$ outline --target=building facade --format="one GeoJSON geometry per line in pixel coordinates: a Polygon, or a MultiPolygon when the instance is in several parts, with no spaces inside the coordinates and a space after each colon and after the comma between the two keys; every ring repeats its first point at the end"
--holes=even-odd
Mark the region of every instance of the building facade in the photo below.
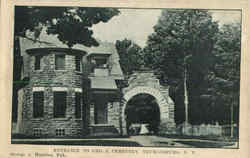
{"type": "Polygon", "coordinates": [[[18,105],[17,132],[26,136],[45,137],[80,137],[88,135],[107,135],[111,134],[116,135],[120,134],[119,127],[119,103],[120,90],[117,85],[123,78],[122,72],[119,63],[119,57],[113,44],[107,43],[102,43],[99,47],[93,48],[88,48],[81,46],[74,48],[68,48],[57,41],[52,41],[53,45],[47,43],[34,43],[33,41],[25,39],[20,39],[20,47],[23,63],[21,88],[18,91],[18,105]]]}
{"type": "MultiPolygon", "coordinates": [[[[154,77],[152,72],[146,72],[140,73],[130,79],[127,88],[123,87],[124,77],[119,62],[119,57],[114,45],[110,43],[100,42],[100,46],[88,48],[83,46],[77,45],[73,48],[69,48],[57,40],[48,41],[44,43],[38,43],[25,39],[20,39],[20,47],[23,63],[22,80],[23,82],[18,91],[17,133],[28,136],[51,138],[62,137],[74,137],[78,138],[87,136],[126,135],[126,116],[123,114],[127,103],[131,98],[139,93],[144,93],[149,94],[156,98],[158,105],[161,110],[160,114],[162,119],[160,126],[160,131],[164,133],[174,133],[174,104],[168,95],[168,90],[159,85],[159,81],[154,77]]],[[[49,40],[54,38],[45,38],[49,40]]]]}
{"type": "Polygon", "coordinates": [[[23,101],[19,107],[19,112],[20,116],[18,120],[21,127],[21,133],[25,133],[26,135],[43,136],[78,136],[86,132],[84,126],[85,126],[83,118],[86,109],[83,109],[83,93],[82,86],[83,82],[82,71],[82,57],[87,54],[83,51],[71,49],[45,48],[36,48],[27,50],[29,61],[29,81],[27,85],[19,91],[23,94],[23,101]]]}

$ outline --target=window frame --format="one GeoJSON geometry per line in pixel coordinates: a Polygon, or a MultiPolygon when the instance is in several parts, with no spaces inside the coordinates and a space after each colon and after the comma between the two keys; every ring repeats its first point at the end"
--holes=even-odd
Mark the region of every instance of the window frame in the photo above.
{"type": "Polygon", "coordinates": [[[66,54],[58,54],[56,53],[54,57],[56,58],[54,58],[54,62],[55,70],[58,71],[65,71],[66,69],[66,54]],[[58,69],[58,65],[57,58],[59,57],[63,57],[63,60],[61,61],[65,62],[63,64],[63,68],[60,68],[60,65],[58,69]]]}
{"type": "Polygon", "coordinates": [[[59,128],[55,129],[55,135],[58,136],[65,136],[66,134],[66,130],[63,128],[59,128]]]}
{"type": "Polygon", "coordinates": [[[82,108],[83,104],[82,92],[75,92],[75,118],[78,119],[82,119],[82,114],[83,106],[82,108]],[[79,99],[79,102],[76,100],[79,99]],[[78,104],[78,103],[80,103],[79,107],[78,104]]]}
{"type": "Polygon", "coordinates": [[[41,128],[33,128],[33,136],[38,137],[43,135],[43,129],[41,128]]]}
{"type": "Polygon", "coordinates": [[[82,56],[77,55],[76,57],[75,55],[75,70],[78,72],[82,72],[82,56]],[[78,61],[79,63],[79,70],[78,67],[78,61]]]}
{"type": "Polygon", "coordinates": [[[43,118],[44,116],[44,100],[45,102],[44,95],[44,91],[33,91],[33,97],[32,95],[33,99],[33,106],[32,104],[33,108],[32,106],[33,109],[32,114],[32,118],[36,119],[43,118]],[[36,104],[35,94],[37,93],[42,93],[41,97],[40,95],[41,98],[39,98],[38,99],[39,102],[36,104]],[[35,112],[35,110],[36,110],[38,109],[38,112],[35,112]],[[42,108],[39,108],[41,106],[42,104],[42,108]],[[41,99],[42,98],[42,101],[39,101],[41,99]],[[41,110],[43,111],[40,111],[41,110]]]}
{"type": "MultiPolygon", "coordinates": [[[[67,108],[67,91],[53,91],[53,118],[56,119],[64,119],[66,118],[67,108]],[[56,102],[57,97],[56,99],[56,95],[58,95],[58,93],[61,93],[65,95],[64,102],[60,103],[59,104],[57,100],[56,102]],[[61,111],[59,111],[63,109],[62,108],[61,106],[64,106],[63,110],[64,108],[63,112],[61,111]],[[64,103],[63,105],[61,104],[64,103]],[[57,108],[58,106],[59,108],[57,108]],[[57,109],[61,109],[59,110],[57,109]],[[61,114],[62,113],[64,114],[61,114]]],[[[63,99],[59,97],[59,100],[63,99]]]]}
{"type": "Polygon", "coordinates": [[[100,57],[101,58],[96,58],[94,59],[96,64],[96,67],[94,68],[99,68],[104,69],[108,68],[108,59],[103,57],[102,58],[100,57]]]}
{"type": "Polygon", "coordinates": [[[36,55],[35,57],[34,66],[34,70],[37,71],[41,70],[41,65],[43,56],[41,55],[36,55]],[[39,65],[39,68],[36,67],[39,65]],[[38,63],[39,63],[39,64],[38,65],[38,63]]]}

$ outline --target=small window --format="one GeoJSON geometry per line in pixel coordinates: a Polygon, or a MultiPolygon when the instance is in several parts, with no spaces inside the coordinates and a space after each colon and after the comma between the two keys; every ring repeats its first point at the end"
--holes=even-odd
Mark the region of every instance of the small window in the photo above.
{"type": "Polygon", "coordinates": [[[44,113],[44,92],[42,91],[38,91],[40,92],[33,92],[33,116],[34,118],[38,118],[43,117],[44,113]]]}
{"type": "Polygon", "coordinates": [[[100,59],[95,59],[96,63],[96,67],[99,68],[107,68],[107,59],[105,58],[98,58],[100,59]]]}
{"type": "Polygon", "coordinates": [[[35,70],[40,70],[41,68],[41,62],[42,56],[38,55],[40,56],[35,56],[35,70]]]}
{"type": "Polygon", "coordinates": [[[65,136],[65,129],[56,129],[56,136],[65,136]]]}
{"type": "Polygon", "coordinates": [[[75,60],[76,71],[81,71],[81,56],[77,56],[76,55],[75,60]]]}
{"type": "Polygon", "coordinates": [[[74,135],[81,135],[82,133],[82,129],[80,128],[75,128],[71,129],[71,134],[74,135]]]}
{"type": "Polygon", "coordinates": [[[82,93],[75,93],[75,117],[77,118],[81,118],[82,106],[82,93]]]}
{"type": "Polygon", "coordinates": [[[55,55],[55,69],[58,70],[65,70],[65,55],[55,55]]]}
{"type": "Polygon", "coordinates": [[[82,131],[82,129],[80,128],[78,129],[77,130],[77,134],[80,135],[81,135],[82,131]]]}
{"type": "Polygon", "coordinates": [[[42,134],[42,129],[38,128],[34,128],[36,129],[33,129],[33,135],[36,136],[41,136],[42,134]]]}
{"type": "Polygon", "coordinates": [[[65,92],[54,92],[54,118],[64,118],[66,114],[66,99],[67,93],[65,92]]]}

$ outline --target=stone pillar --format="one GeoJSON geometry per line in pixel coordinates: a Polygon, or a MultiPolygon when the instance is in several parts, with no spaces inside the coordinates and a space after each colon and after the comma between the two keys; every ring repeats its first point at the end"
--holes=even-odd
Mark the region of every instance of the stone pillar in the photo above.
{"type": "Polygon", "coordinates": [[[175,126],[174,115],[169,115],[171,114],[169,110],[169,104],[167,103],[163,104],[162,104],[160,108],[160,119],[161,121],[159,127],[159,134],[175,134],[175,126]]]}
{"type": "Polygon", "coordinates": [[[119,111],[120,115],[119,113],[120,117],[120,120],[119,118],[120,124],[119,122],[120,126],[121,132],[120,131],[121,135],[127,135],[126,124],[125,108],[125,107],[127,103],[125,100],[122,100],[120,104],[120,113],[119,111]]]}
{"type": "Polygon", "coordinates": [[[159,126],[159,134],[174,134],[176,133],[175,129],[175,125],[176,126],[174,121],[172,120],[161,120],[161,122],[159,126]]]}
{"type": "Polygon", "coordinates": [[[122,130],[121,134],[125,136],[126,135],[127,135],[126,125],[126,121],[125,116],[122,116],[122,130]]]}
{"type": "Polygon", "coordinates": [[[23,131],[22,123],[23,119],[22,121],[23,113],[22,115],[23,111],[23,104],[25,104],[24,100],[25,102],[25,99],[24,90],[22,89],[21,88],[18,92],[18,109],[17,122],[17,126],[16,130],[17,128],[17,133],[22,133],[23,131]]]}
{"type": "Polygon", "coordinates": [[[115,127],[119,132],[120,134],[120,127],[119,129],[120,125],[119,123],[120,113],[120,109],[119,104],[120,106],[119,102],[112,102],[108,104],[108,124],[110,125],[114,125],[115,127]]]}

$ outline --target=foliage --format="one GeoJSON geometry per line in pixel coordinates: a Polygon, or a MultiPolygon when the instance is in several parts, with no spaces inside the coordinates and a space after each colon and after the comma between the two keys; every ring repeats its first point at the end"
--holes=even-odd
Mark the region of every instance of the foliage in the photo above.
{"type": "Polygon", "coordinates": [[[241,41],[241,25],[238,23],[229,24],[223,25],[220,31],[217,35],[218,40],[217,41],[213,53],[215,60],[213,66],[210,71],[210,72],[207,76],[207,80],[209,84],[209,89],[207,91],[206,100],[210,100],[211,104],[214,108],[213,108],[215,115],[214,119],[219,120],[223,123],[228,123],[229,119],[232,119],[228,115],[217,113],[222,109],[227,110],[229,114],[230,112],[228,109],[233,105],[234,117],[233,115],[234,122],[238,123],[239,115],[239,104],[240,82],[240,63],[241,41]]]}
{"type": "MultiPolygon", "coordinates": [[[[184,91],[183,90],[184,69],[187,68],[187,87],[189,95],[188,100],[190,103],[189,111],[191,116],[200,116],[195,114],[195,110],[199,106],[199,97],[203,92],[205,88],[204,80],[209,68],[212,64],[212,50],[216,40],[216,34],[218,31],[218,24],[212,21],[212,16],[207,11],[201,10],[176,10],[174,11],[164,10],[157,24],[154,28],[154,33],[149,36],[146,49],[145,47],[145,63],[149,65],[159,73],[161,84],[167,84],[171,85],[171,94],[176,104],[176,122],[179,123],[183,122],[184,117],[183,108],[184,110],[183,95],[184,91]]],[[[200,120],[202,118],[191,118],[191,122],[198,123],[196,120],[200,120]]]]}
{"type": "Polygon", "coordinates": [[[39,31],[41,31],[41,27],[46,26],[47,28],[47,33],[57,35],[58,39],[64,43],[71,47],[75,44],[82,44],[86,46],[97,46],[98,42],[92,37],[93,32],[90,28],[95,24],[102,22],[106,22],[110,20],[114,16],[119,14],[119,11],[117,9],[105,8],[92,8],[70,7],[31,7],[17,6],[15,9],[15,35],[25,36],[27,30],[34,31],[37,33],[36,36],[39,37],[39,31]]]}
{"type": "Polygon", "coordinates": [[[137,44],[130,40],[126,39],[125,39],[121,41],[117,40],[115,46],[116,44],[116,48],[120,57],[120,63],[122,70],[125,75],[129,75],[133,73],[133,71],[140,69],[143,64],[143,56],[141,47],[137,45],[137,44]]]}
{"type": "MultiPolygon", "coordinates": [[[[170,90],[170,94],[175,103],[175,118],[177,124],[182,123],[185,115],[184,110],[184,70],[187,69],[187,84],[189,107],[189,115],[190,123],[194,124],[209,123],[213,123],[218,122],[222,124],[229,124],[231,118],[230,113],[230,107],[234,105],[234,122],[238,122],[239,112],[239,107],[240,69],[240,52],[241,26],[239,23],[233,24],[227,24],[219,28],[217,22],[214,22],[210,13],[204,10],[176,10],[174,11],[164,10],[158,22],[154,27],[154,32],[148,37],[147,46],[141,51],[126,51],[131,44],[131,40],[117,41],[116,45],[120,56],[121,67],[126,74],[130,74],[142,64],[155,70],[160,80],[161,84],[166,84],[171,86],[170,90]]],[[[138,107],[137,110],[143,110],[138,107]]]]}

